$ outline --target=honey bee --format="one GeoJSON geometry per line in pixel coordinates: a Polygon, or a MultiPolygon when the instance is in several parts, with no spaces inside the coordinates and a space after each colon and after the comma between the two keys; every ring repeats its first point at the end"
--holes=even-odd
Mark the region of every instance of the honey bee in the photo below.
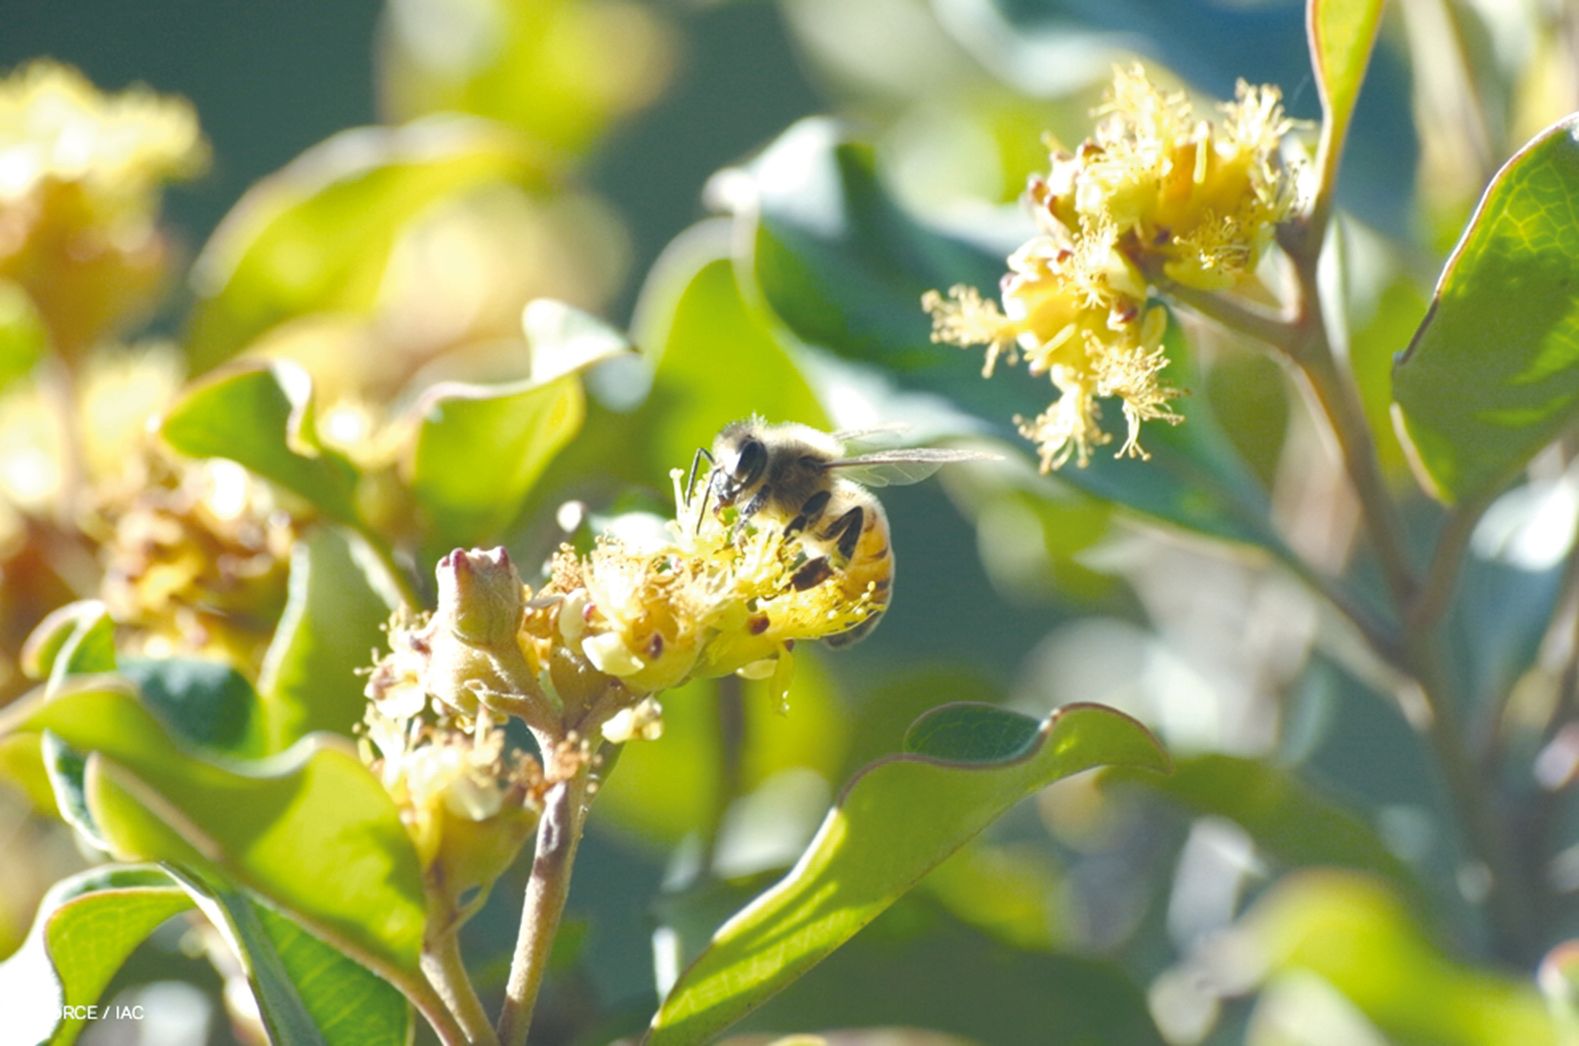
{"type": "Polygon", "coordinates": [[[893,449],[851,456],[846,446],[867,437],[896,431],[892,428],[828,433],[796,423],[771,424],[754,417],[725,426],[710,449],[699,448],[692,465],[686,496],[693,492],[702,460],[709,462],[698,520],[702,519],[709,499],[720,509],[734,507],[736,527],[760,515],[783,526],[786,537],[799,534],[812,552],[792,575],[791,584],[802,592],[834,578],[851,600],[871,591],[876,610],[849,630],[826,638],[830,646],[849,646],[875,629],[889,601],[895,567],[887,516],[880,502],[866,487],[920,482],[949,462],[996,459],[994,455],[958,450],[926,448],[893,449]]]}

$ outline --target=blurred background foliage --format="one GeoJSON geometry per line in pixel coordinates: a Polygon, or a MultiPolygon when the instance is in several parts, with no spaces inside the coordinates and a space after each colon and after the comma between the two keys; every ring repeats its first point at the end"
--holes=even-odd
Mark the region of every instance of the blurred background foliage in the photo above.
{"type": "MultiPolygon", "coordinates": [[[[0,268],[0,695],[22,694],[21,642],[50,609],[98,594],[133,655],[222,658],[283,709],[264,751],[315,728],[348,730],[395,566],[424,579],[451,544],[504,542],[524,565],[632,510],[666,511],[668,475],[727,422],[750,413],[833,428],[903,420],[917,439],[1003,437],[1039,395],[1016,381],[978,382],[976,359],[930,344],[920,293],[959,282],[991,286],[1027,225],[1017,197],[1048,160],[1042,137],[1079,142],[1113,63],[1135,54],[1204,97],[1231,98],[1236,78],[1280,84],[1294,117],[1318,118],[1299,1],[913,0],[645,3],[634,0],[418,0],[134,5],[10,0],[0,18],[0,69],[48,55],[113,91],[135,82],[190,99],[208,142],[208,171],[166,193],[154,292],[67,348],[59,317],[0,268]],[[582,331],[572,310],[521,323],[523,305],[545,297],[629,327],[637,358],[582,331]],[[203,459],[250,431],[243,470],[142,448],[145,420],[163,413],[169,442],[203,459]],[[239,358],[287,362],[275,371],[208,371],[239,358]]],[[[1168,779],[1115,773],[1065,782],[1020,805],[827,962],[743,1023],[742,1034],[905,1027],[883,1042],[1555,1042],[1532,972],[1541,953],[1579,931],[1572,700],[1579,484],[1566,443],[1542,455],[1477,528],[1450,622],[1473,743],[1545,904],[1533,932],[1511,943],[1493,932],[1439,772],[1377,665],[1300,585],[1294,553],[1375,595],[1375,567],[1355,545],[1356,510],[1332,455],[1283,369],[1187,316],[1170,354],[1191,423],[1157,434],[1156,458],[1038,477],[1028,457],[881,495],[893,521],[899,594],[880,631],[854,651],[803,656],[782,717],[761,682],[700,682],[666,696],[663,741],[629,746],[597,800],[540,1024],[542,1042],[595,1043],[638,1031],[700,941],[800,853],[838,789],[927,709],[954,699],[993,702],[1037,715],[1070,700],[1104,701],[1150,724],[1179,762],[1168,779]]],[[[1560,0],[1392,4],[1357,113],[1339,198],[1335,319],[1399,493],[1412,483],[1388,418],[1390,361],[1419,323],[1441,261],[1494,169],[1530,134],[1579,105],[1579,14],[1560,0]]],[[[47,885],[85,860],[56,820],[36,741],[6,740],[0,955],[20,945],[47,885]]],[[[252,1032],[181,918],[136,950],[109,995],[183,1000],[163,1042],[229,1041],[252,1032]]],[[[466,940],[485,997],[501,991],[525,867],[503,881],[466,940]]],[[[1439,512],[1416,494],[1407,507],[1417,533],[1432,533],[1439,512]]]]}

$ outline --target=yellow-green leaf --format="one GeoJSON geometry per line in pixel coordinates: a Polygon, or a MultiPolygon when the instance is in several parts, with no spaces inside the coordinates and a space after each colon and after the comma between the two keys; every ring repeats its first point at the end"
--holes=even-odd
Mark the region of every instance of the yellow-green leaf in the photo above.
{"type": "Polygon", "coordinates": [[[1440,278],[1427,316],[1394,370],[1394,399],[1421,483],[1445,502],[1469,501],[1494,493],[1579,415],[1579,117],[1577,113],[1548,128],[1516,154],[1493,179],[1440,278]]]}
{"type": "Polygon", "coordinates": [[[792,871],[725,924],[673,987],[652,1023],[648,1040],[656,1045],[707,1041],[806,972],[860,930],[933,868],[1020,800],[1057,780],[1104,763],[1165,770],[1168,758],[1143,726],[1118,712],[1095,705],[1067,705],[1042,722],[992,706],[962,703],[937,709],[917,722],[906,739],[906,753],[872,763],[851,782],[792,871]]]}

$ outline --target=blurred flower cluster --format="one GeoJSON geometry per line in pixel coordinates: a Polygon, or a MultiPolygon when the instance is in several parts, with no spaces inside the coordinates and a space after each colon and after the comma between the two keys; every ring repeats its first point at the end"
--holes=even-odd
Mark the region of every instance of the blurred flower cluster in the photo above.
{"type": "Polygon", "coordinates": [[[1252,272],[1278,224],[1295,208],[1295,168],[1280,161],[1281,140],[1291,127],[1275,87],[1240,84],[1236,101],[1224,105],[1220,124],[1197,119],[1185,94],[1161,90],[1138,65],[1117,69],[1094,135],[1072,152],[1053,151],[1049,175],[1032,179],[1028,195],[1038,234],[1010,256],[999,305],[965,285],[925,295],[922,305],[933,315],[933,341],[988,348],[984,376],[991,376],[999,356],[1016,363],[1022,355],[1031,374],[1048,376],[1060,397],[1035,419],[1016,418],[1022,434],[1038,445],[1043,471],[1088,463],[1092,449],[1112,440],[1100,425],[1100,398],[1115,397],[1121,402],[1127,428],[1119,456],[1146,456],[1139,442],[1141,424],[1147,420],[1180,421],[1168,404],[1176,392],[1159,377],[1167,362],[1162,344],[1167,312],[1148,298],[1154,285],[1170,282],[1207,292],[1231,289],[1252,272]]]}
{"type": "Polygon", "coordinates": [[[0,279],[22,289],[37,312],[56,352],[70,362],[137,316],[154,301],[168,266],[168,245],[157,225],[159,188],[165,181],[198,173],[207,161],[207,149],[190,104],[137,87],[117,96],[102,95],[76,71],[43,60],[23,68],[0,83],[0,279]]]}

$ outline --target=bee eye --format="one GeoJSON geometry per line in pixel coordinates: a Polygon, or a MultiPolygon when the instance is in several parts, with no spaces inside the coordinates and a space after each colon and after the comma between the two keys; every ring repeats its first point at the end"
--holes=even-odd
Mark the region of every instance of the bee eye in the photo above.
{"type": "Polygon", "coordinates": [[[731,476],[740,485],[748,485],[756,480],[765,468],[767,455],[765,447],[761,441],[751,437],[742,444],[731,476]]]}

